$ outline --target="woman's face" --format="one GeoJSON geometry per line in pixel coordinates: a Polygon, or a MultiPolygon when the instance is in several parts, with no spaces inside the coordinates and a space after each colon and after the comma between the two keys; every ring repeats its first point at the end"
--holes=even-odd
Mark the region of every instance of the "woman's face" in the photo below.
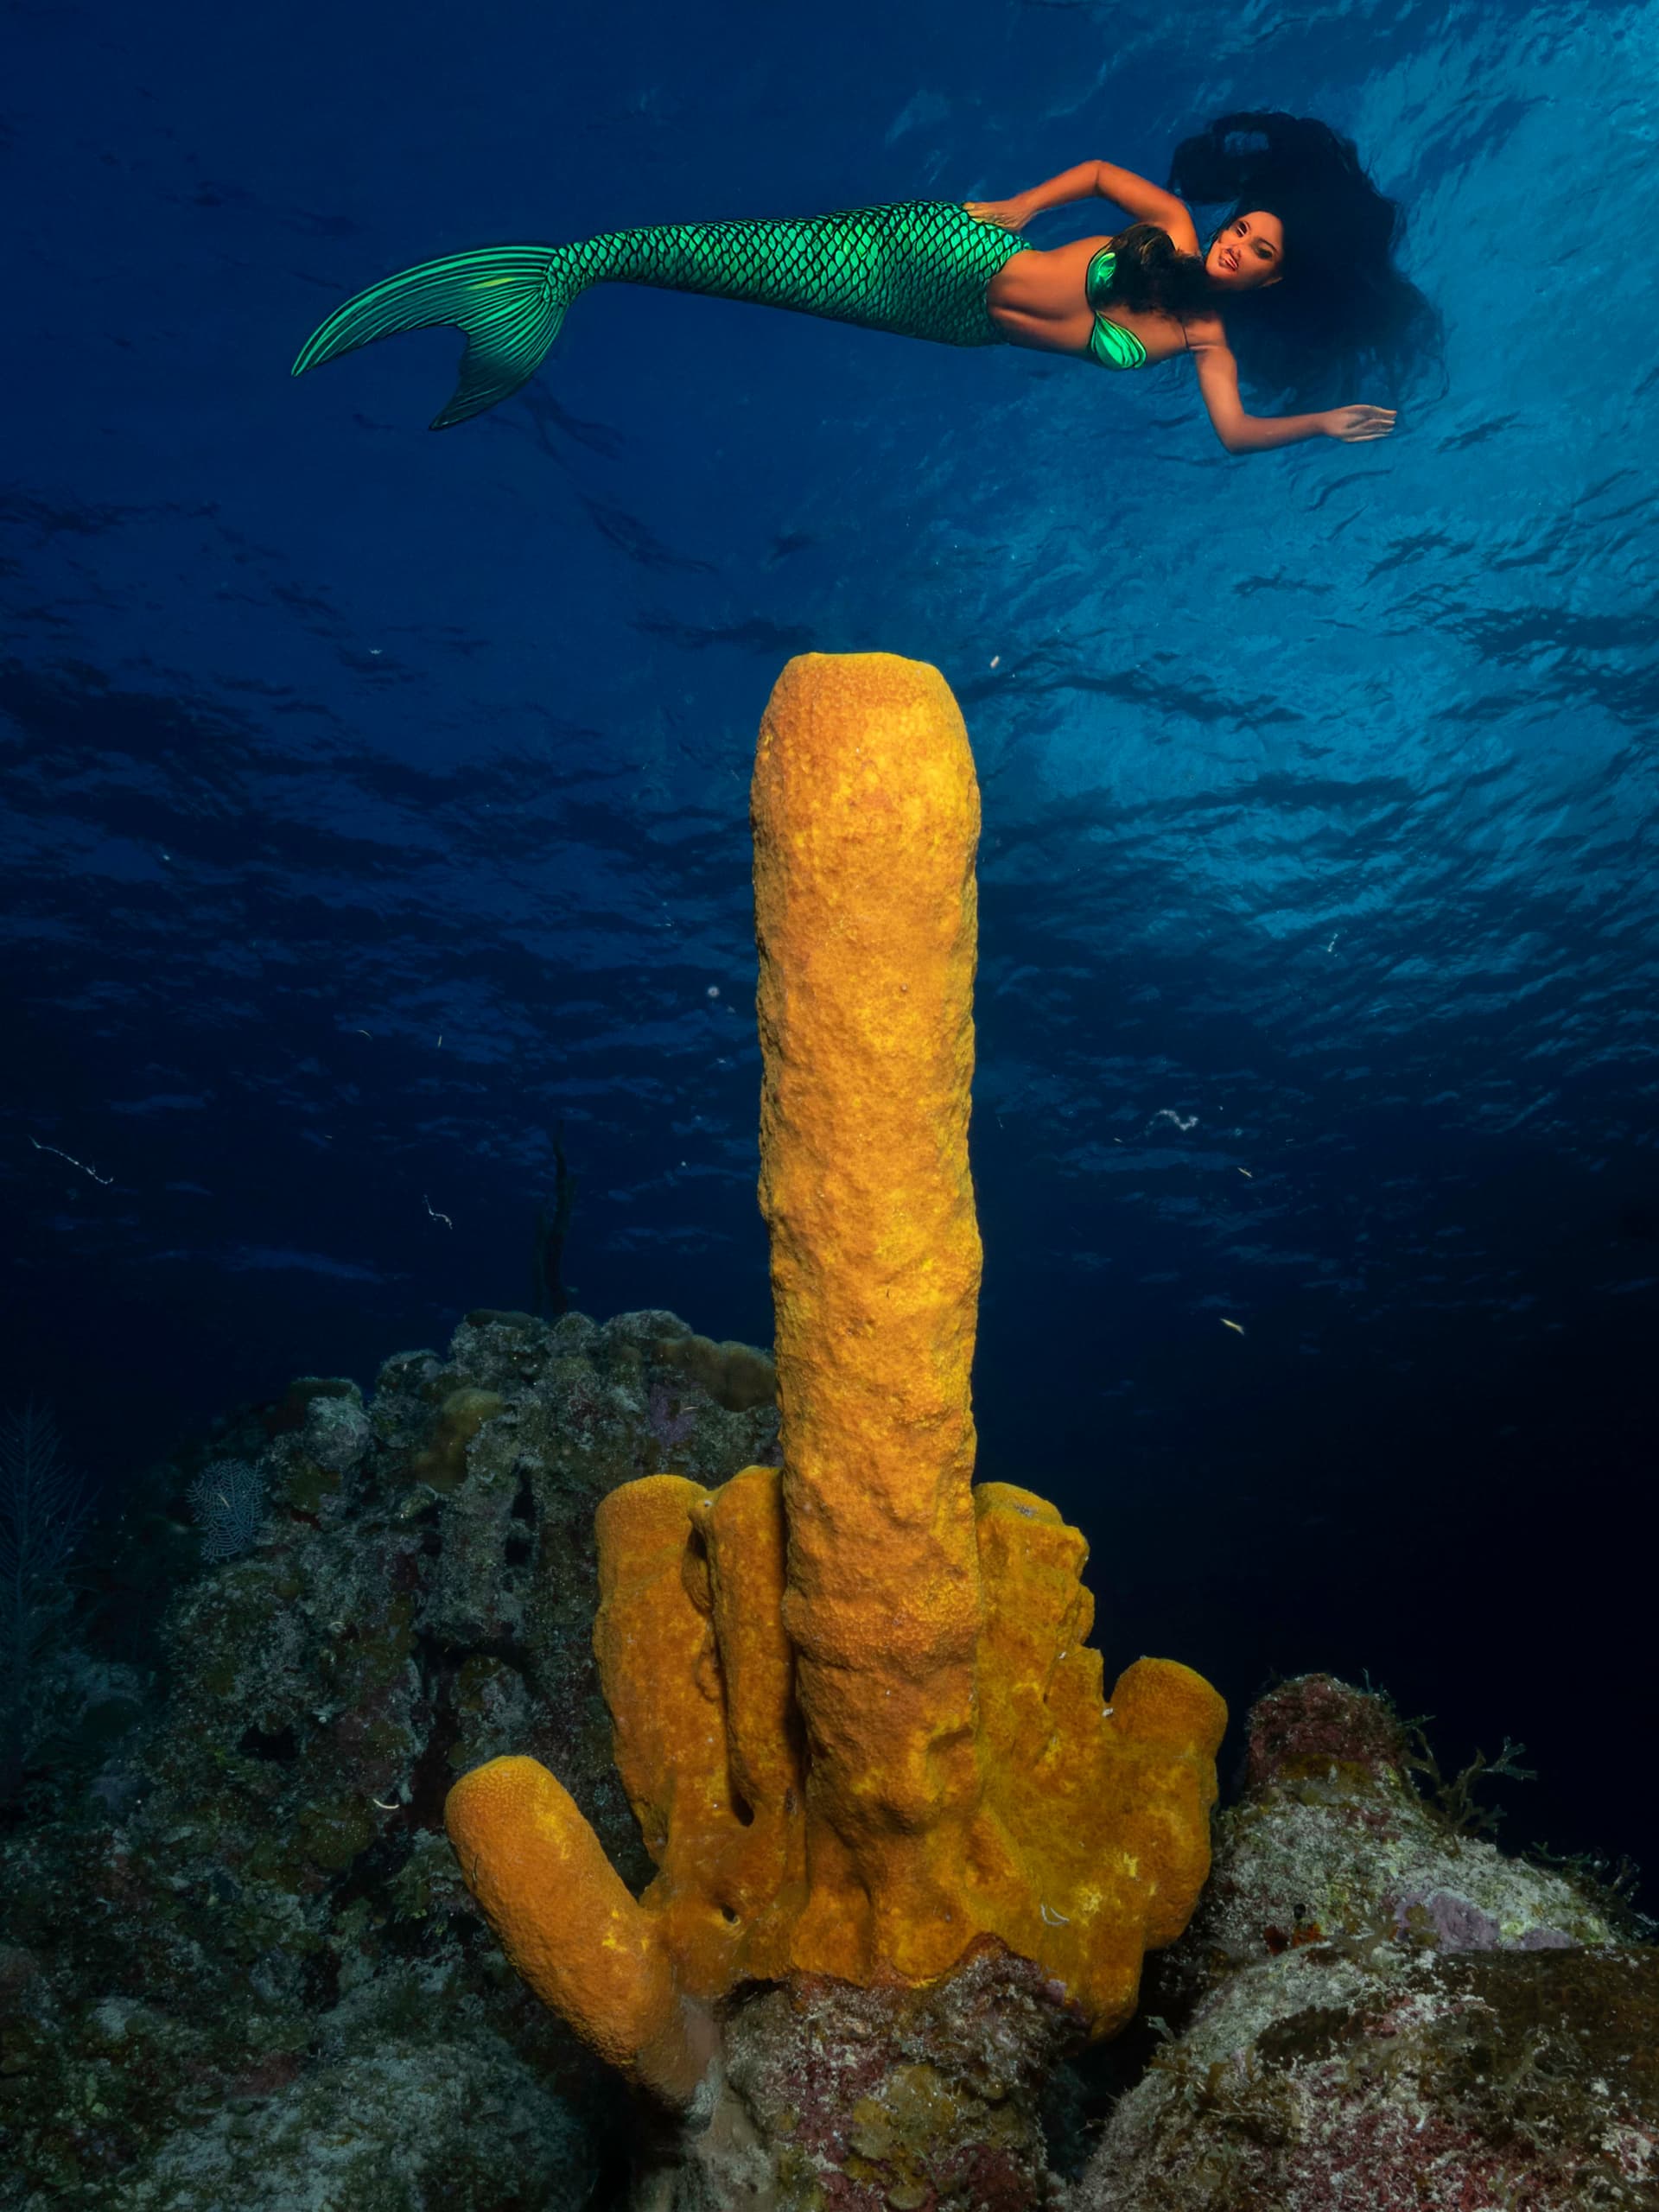
{"type": "Polygon", "coordinates": [[[1243,214],[1218,232],[1206,252],[1205,265],[1213,284],[1223,289],[1241,291],[1262,288],[1278,281],[1282,273],[1283,230],[1279,217],[1262,210],[1243,214]]]}

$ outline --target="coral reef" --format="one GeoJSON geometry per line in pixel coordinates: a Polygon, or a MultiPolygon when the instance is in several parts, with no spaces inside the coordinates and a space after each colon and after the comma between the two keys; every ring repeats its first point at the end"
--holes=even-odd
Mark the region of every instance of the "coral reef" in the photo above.
{"type": "MultiPolygon", "coordinates": [[[[1053,2201],[1039,2099],[1044,2075],[1075,2024],[1041,1968],[988,1944],[951,1974],[925,1986],[861,1988],[838,1979],[806,1975],[744,1990],[725,2013],[722,2041],[730,2088],[697,2146],[698,2199],[726,2212],[1018,2212],[1053,2201]]],[[[677,2183],[677,2145],[668,2145],[665,2178],[677,2183]]],[[[648,2158],[638,2202],[651,2202],[648,2158]]]]}
{"type": "MultiPolygon", "coordinates": [[[[1118,2030],[1133,2009],[1144,1951],[1179,1935],[1205,1877],[1224,1705],[1206,1682],[1173,1662],[1140,1659],[1104,1698],[1079,1535],[1046,1502],[1009,1484],[974,1486],[969,1389],[981,1260],[967,1151],[979,800],[962,718],[937,671],[881,654],[791,661],[761,724],[752,798],[763,1068],[760,1202],[770,1230],[783,1466],[751,1466],[713,1492],[682,1475],[659,1474],[611,1494],[596,1516],[601,1601],[594,1637],[622,1777],[658,1874],[636,1902],[564,1786],[531,1756],[496,1758],[455,1784],[445,1815],[465,1877],[524,1978],[609,2063],[694,2119],[692,2202],[710,2186],[709,2147],[738,2123],[720,2062],[721,2002],[755,1982],[911,1988],[938,1983],[985,1948],[1040,1967],[1050,1993],[1097,2037],[1118,2030]]],[[[779,2189],[793,2145],[756,2145],[779,2189]]]]}
{"type": "Polygon", "coordinates": [[[729,1340],[719,1343],[695,1334],[664,1341],[658,1349],[662,1360],[687,1376],[720,1405],[736,1412],[776,1402],[776,1372],[771,1357],[752,1347],[729,1340]]]}
{"type": "Polygon", "coordinates": [[[472,1907],[437,1821],[448,1776],[509,1744],[532,1744],[554,1760],[632,1886],[652,1873],[615,1775],[589,1647],[594,1501],[658,1455],[649,1401],[664,1385],[695,1421],[677,1451],[706,1490],[772,1449],[775,1414],[730,1414],[656,1353],[688,1332],[650,1313],[608,1323],[474,1315],[445,1355],[401,1356],[367,1403],[349,1383],[307,1382],[162,1470],[111,1548],[134,1567],[130,1605],[162,1610],[148,1720],[132,1729],[133,1670],[81,1650],[77,1678],[119,1688],[120,1733],[92,1688],[79,1749],[32,1776],[27,1819],[0,1836],[0,2197],[6,2212],[217,2212],[231,2202],[279,2212],[549,2212],[615,2204],[632,2153],[645,2203],[678,2200],[713,2212],[1005,2212],[1036,2202],[1092,2212],[1323,2212],[1342,2205],[1645,2209],[1659,2202],[1659,1957],[1618,1935],[1617,1904],[1457,1831],[1409,1786],[1407,1739],[1384,1701],[1319,1676],[1281,1687],[1251,1716],[1245,1796],[1220,1819],[1214,1875],[1185,1936],[1151,1961],[1151,2025],[1062,2061],[1084,2024],[1046,1973],[990,1943],[922,1989],[804,1976],[737,1992],[722,2020],[726,2083],[688,2171],[683,2130],[651,2136],[603,2068],[516,1979],[472,1907]],[[229,1455],[257,1469],[271,1504],[250,1552],[204,1568],[184,1501],[198,1466],[229,1455]],[[474,1439],[460,1488],[440,1494],[412,1474],[457,1389],[493,1389],[505,1403],[474,1439]],[[1107,2065],[1121,2094],[1089,2163],[1087,2103],[1107,2065]],[[1084,2177],[1068,2197],[1043,2172],[1049,2166],[1084,2177]]]}
{"type": "Polygon", "coordinates": [[[126,1516],[101,1538],[95,1635],[121,1639],[123,1657],[82,1645],[63,1687],[84,1722],[27,1780],[24,1804],[0,1834],[0,2204],[9,2212],[221,2212],[228,2203],[325,2212],[521,2212],[580,2205],[602,2180],[622,2130],[619,2094],[600,2066],[515,1980],[470,1902],[439,1822],[454,1776],[511,1745],[556,1761],[617,1864],[637,1884],[650,1872],[615,1773],[589,1639],[597,1591],[592,1519],[601,1497],[661,1463],[649,1405],[671,1389],[683,1425],[676,1462],[711,1484],[776,1452],[776,1410],[722,1408],[663,1351],[692,1334],[671,1314],[646,1311],[607,1322],[480,1312],[458,1330],[447,1354],[407,1352],[388,1362],[369,1401],[352,1382],[313,1378],[223,1426],[193,1454],[137,1477],[126,1516]],[[229,1462],[246,1470],[264,1504],[243,1549],[225,1557],[188,1502],[202,1471],[229,1462]],[[454,1399],[496,1403],[455,1446],[454,1399]]]}
{"type": "Polygon", "coordinates": [[[1116,2104],[1075,2198],[1075,2212],[1330,2212],[1350,2204],[1382,2212],[1432,2206],[1539,2212],[1659,2205],[1659,1953],[1618,1940],[1603,1904],[1556,1872],[1505,1859],[1491,1844],[1461,1833],[1410,1785],[1407,1735],[1385,1700],[1322,1675],[1285,1683],[1251,1713],[1245,1796],[1220,1819],[1212,1882],[1185,1936],[1160,1963],[1157,2001],[1182,2028],[1116,2104]]]}

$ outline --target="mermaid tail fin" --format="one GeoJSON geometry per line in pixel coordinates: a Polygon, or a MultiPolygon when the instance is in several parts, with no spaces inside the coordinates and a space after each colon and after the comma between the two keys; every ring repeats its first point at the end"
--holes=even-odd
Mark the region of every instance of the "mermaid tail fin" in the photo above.
{"type": "Polygon", "coordinates": [[[346,302],[322,324],[299,353],[294,373],[394,333],[445,323],[460,327],[468,339],[457,391],[431,426],[442,429],[476,415],[513,393],[532,375],[554,341],[570,300],[591,284],[620,282],[741,300],[952,346],[976,346],[1005,341],[986,304],[990,278],[1026,241],[975,219],[956,203],[912,202],[800,219],[728,221],[633,228],[556,247],[524,245],[487,248],[429,261],[384,280],[346,302]]]}
{"type": "Polygon", "coordinates": [[[558,334],[569,295],[554,281],[563,251],[546,246],[518,245],[480,249],[429,261],[386,278],[353,296],[327,319],[307,341],[294,363],[294,376],[387,335],[440,325],[457,326],[468,338],[456,390],[429,427],[437,430],[468,419],[511,396],[534,374],[558,334]]]}

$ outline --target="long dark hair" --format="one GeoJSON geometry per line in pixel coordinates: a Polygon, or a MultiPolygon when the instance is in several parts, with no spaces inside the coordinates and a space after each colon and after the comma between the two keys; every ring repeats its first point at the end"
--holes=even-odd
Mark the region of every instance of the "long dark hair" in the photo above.
{"type": "Polygon", "coordinates": [[[1210,294],[1207,304],[1224,312],[1227,337],[1246,380],[1263,392],[1308,407],[1395,398],[1429,365],[1442,369],[1442,320],[1432,303],[1392,264],[1404,233],[1404,212],[1366,176],[1353,142],[1317,119],[1266,110],[1225,114],[1177,146],[1167,188],[1198,206],[1231,203],[1222,226],[1255,209],[1276,214],[1284,228],[1283,274],[1277,283],[1243,293],[1210,294]]]}
{"type": "Polygon", "coordinates": [[[1109,240],[1116,253],[1110,296],[1133,311],[1157,311],[1185,318],[1214,309],[1215,293],[1200,257],[1179,252],[1164,228],[1147,221],[1137,221],[1109,240]]]}

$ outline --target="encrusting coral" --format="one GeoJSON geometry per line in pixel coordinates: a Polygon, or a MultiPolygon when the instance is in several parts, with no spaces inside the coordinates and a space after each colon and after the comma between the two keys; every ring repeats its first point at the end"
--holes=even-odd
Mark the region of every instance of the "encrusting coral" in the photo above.
{"type": "Polygon", "coordinates": [[[1512,2212],[1651,2212],[1659,2193],[1659,1951],[1621,1938],[1618,1899],[1557,1870],[1506,1858],[1413,1789],[1408,1732],[1385,1698],[1318,1674],[1281,1683],[1250,1713],[1243,1796],[1219,1821],[1214,1876],[1187,1930],[1157,1967],[1154,2005],[1165,2036],[1143,2074],[1113,2100],[1092,2158],[1069,2198],[1073,2212],[1320,2212],[1512,2208],[1512,2212]]]}
{"type": "Polygon", "coordinates": [[[763,720],[752,791],[763,1085],[760,1197],[771,1237],[783,1468],[751,1465],[713,1491],[671,1473],[625,1484],[597,1511],[601,1600],[594,1637],[620,1774],[658,1872],[637,1903],[563,1785],[532,1758],[497,1758],[454,1784],[445,1815],[463,1873],[520,1974],[607,2059],[673,2103],[690,2101],[719,2043],[715,2007],[742,1983],[825,1975],[859,1987],[922,1987],[988,1948],[1033,1962],[1096,2037],[1120,2028],[1134,2006],[1143,1953],[1181,1932],[1205,1878],[1224,1704],[1201,1677],[1169,1661],[1139,1659],[1104,1697],[1080,1535],[1044,1500],[1002,1483],[972,1487],[975,1435],[969,1394],[982,1257],[968,1160],[978,795],[963,720],[942,677],[927,665],[874,655],[798,658],[784,670],[763,720]]]}

